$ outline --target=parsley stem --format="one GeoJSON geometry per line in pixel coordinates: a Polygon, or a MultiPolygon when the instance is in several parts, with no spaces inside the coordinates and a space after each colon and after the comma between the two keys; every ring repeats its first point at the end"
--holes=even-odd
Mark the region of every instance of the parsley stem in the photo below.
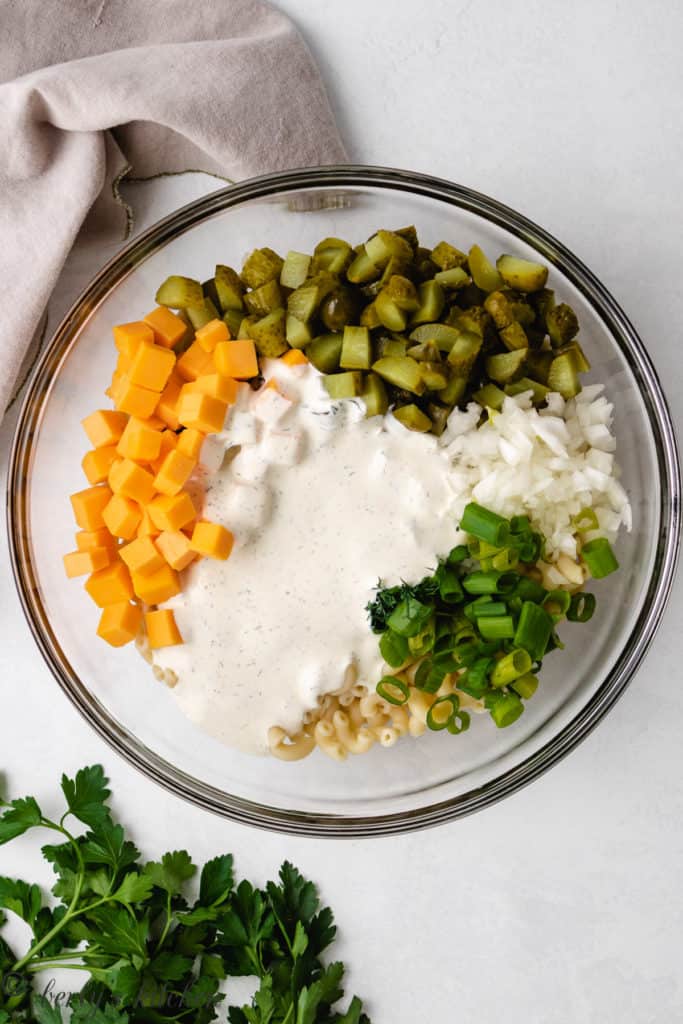
{"type": "Polygon", "coordinates": [[[171,905],[171,894],[167,892],[166,911],[166,921],[156,948],[156,953],[161,949],[166,938],[169,930],[172,918],[171,905]]]}

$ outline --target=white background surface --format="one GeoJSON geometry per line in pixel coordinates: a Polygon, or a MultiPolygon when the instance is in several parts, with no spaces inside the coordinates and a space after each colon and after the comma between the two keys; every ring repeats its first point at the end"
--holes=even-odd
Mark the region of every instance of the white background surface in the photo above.
{"type": "MultiPolygon", "coordinates": [[[[351,962],[350,986],[364,997],[375,1023],[532,1024],[671,1024],[682,1019],[680,868],[683,838],[681,578],[651,653],[616,710],[577,751],[532,787],[472,818],[432,831],[401,838],[346,843],[284,838],[239,827],[184,804],[142,777],[104,746],[63,697],[34,648],[13,590],[4,535],[0,543],[0,679],[2,683],[0,762],[13,796],[33,791],[49,805],[62,770],[101,760],[112,779],[116,806],[146,856],[186,844],[198,860],[231,849],[243,874],[265,881],[286,856],[316,879],[336,912],[341,938],[335,953],[351,962]]],[[[671,2],[526,0],[525,4],[398,0],[282,0],[280,6],[294,17],[318,58],[353,160],[421,170],[456,180],[511,204],[560,238],[603,279],[637,325],[664,382],[680,432],[683,421],[683,360],[681,356],[681,273],[683,131],[681,61],[683,8],[671,2]]],[[[215,185],[212,179],[194,176],[130,188],[140,228],[215,185]]],[[[24,839],[1,851],[0,873],[44,876],[37,842],[24,839]]],[[[65,274],[60,306],[73,296],[111,252],[75,254],[65,274]]],[[[3,478],[16,408],[0,428],[3,478]]]]}

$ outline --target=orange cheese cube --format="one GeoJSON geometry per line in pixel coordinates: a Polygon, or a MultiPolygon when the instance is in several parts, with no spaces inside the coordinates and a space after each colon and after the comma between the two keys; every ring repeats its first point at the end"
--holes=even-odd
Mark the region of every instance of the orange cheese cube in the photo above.
{"type": "Polygon", "coordinates": [[[141,467],[130,459],[126,458],[119,463],[112,465],[109,476],[109,482],[113,492],[136,501],[143,505],[151,501],[155,493],[154,478],[151,473],[141,467]]]}
{"type": "Polygon", "coordinates": [[[186,381],[192,381],[202,374],[208,374],[214,370],[214,366],[213,355],[205,350],[199,342],[195,341],[188,348],[178,359],[177,364],[177,371],[182,378],[186,381]]]}
{"type": "Polygon", "coordinates": [[[70,499],[77,524],[82,530],[89,531],[97,530],[105,526],[102,514],[103,510],[109,501],[112,495],[110,488],[104,485],[98,485],[72,494],[70,499]]]}
{"type": "Polygon", "coordinates": [[[176,571],[181,571],[186,568],[198,555],[191,547],[189,538],[181,531],[163,531],[155,540],[156,547],[169,565],[176,571]]]}
{"type": "Polygon", "coordinates": [[[174,372],[170,378],[160,397],[156,410],[158,417],[172,430],[177,430],[180,426],[177,414],[177,405],[183,383],[183,379],[174,372]]]}
{"type": "Polygon", "coordinates": [[[161,467],[154,478],[154,487],[160,493],[166,495],[175,495],[179,493],[190,476],[195,466],[195,460],[174,449],[167,454],[161,467]]]}
{"type": "Polygon", "coordinates": [[[307,364],[309,361],[302,350],[294,348],[286,352],[281,358],[282,362],[289,366],[294,366],[307,364]]]}
{"type": "Polygon", "coordinates": [[[126,426],[115,451],[124,458],[145,462],[150,462],[158,458],[161,449],[162,437],[161,431],[150,427],[146,422],[135,417],[131,417],[126,426]]]}
{"type": "Polygon", "coordinates": [[[133,357],[127,353],[123,352],[119,354],[115,370],[115,374],[118,375],[118,379],[127,374],[132,364],[133,357]]]}
{"type": "Polygon", "coordinates": [[[153,328],[142,321],[137,321],[119,325],[112,327],[115,344],[120,353],[124,353],[130,357],[132,356],[140,344],[153,344],[155,339],[153,328]]]}
{"type": "Polygon", "coordinates": [[[135,639],[139,631],[142,620],[142,609],[138,606],[124,601],[104,607],[97,630],[97,635],[115,647],[121,647],[135,639]]]}
{"type": "Polygon", "coordinates": [[[141,419],[145,419],[151,417],[155,411],[160,396],[159,392],[134,384],[127,375],[123,375],[113,389],[113,397],[116,408],[120,411],[141,419]]]}
{"type": "Polygon", "coordinates": [[[112,375],[110,386],[105,389],[105,395],[114,401],[117,390],[121,387],[122,381],[125,375],[116,370],[112,375]]]}
{"type": "Polygon", "coordinates": [[[177,450],[190,457],[196,460],[198,459],[201,448],[205,435],[201,432],[192,428],[187,428],[177,435],[177,450]]]}
{"type": "Polygon", "coordinates": [[[93,447],[98,448],[113,445],[117,443],[126,425],[127,417],[124,413],[110,410],[98,410],[81,421],[83,427],[93,447]]]}
{"type": "Polygon", "coordinates": [[[254,342],[249,339],[240,339],[218,343],[214,351],[214,360],[217,371],[224,376],[240,379],[248,379],[258,374],[258,361],[254,342]]]}
{"type": "Polygon", "coordinates": [[[108,566],[92,574],[85,583],[85,589],[96,604],[101,608],[114,604],[131,600],[134,596],[131,578],[128,570],[124,563],[118,559],[108,566]]]}
{"type": "Polygon", "coordinates": [[[151,538],[147,536],[133,540],[119,549],[120,556],[127,566],[133,576],[137,575],[146,576],[152,574],[163,568],[165,561],[163,557],[157,549],[151,538]]]}
{"type": "Polygon", "coordinates": [[[76,543],[78,551],[91,551],[97,548],[104,547],[114,551],[116,548],[115,540],[109,531],[105,526],[101,528],[93,531],[81,531],[75,534],[76,543]]]}
{"type": "Polygon", "coordinates": [[[165,563],[162,568],[156,572],[148,575],[133,574],[132,579],[134,591],[139,599],[150,605],[163,603],[179,593],[181,589],[178,574],[165,563]]]}
{"type": "Polygon", "coordinates": [[[84,575],[88,575],[107,566],[111,559],[109,550],[103,546],[87,551],[74,551],[62,557],[67,577],[72,578],[84,575]]]}
{"type": "Polygon", "coordinates": [[[162,609],[146,613],[144,617],[148,642],[151,649],[157,649],[163,647],[176,645],[184,643],[178,629],[173,611],[169,609],[162,609]]]}
{"type": "Polygon", "coordinates": [[[156,475],[159,471],[168,453],[176,448],[178,436],[172,431],[167,429],[161,433],[161,443],[158,457],[151,463],[151,470],[156,475]]]}
{"type": "Polygon", "coordinates": [[[113,462],[117,457],[116,447],[113,445],[103,447],[94,449],[86,453],[81,463],[84,472],[86,477],[92,485],[103,482],[107,479],[109,471],[113,462]]]}
{"type": "Polygon", "coordinates": [[[195,525],[191,541],[192,548],[200,554],[220,560],[226,560],[231,553],[234,541],[233,534],[220,524],[202,521],[195,525]]]}
{"type": "Polygon", "coordinates": [[[137,537],[149,537],[156,538],[160,531],[154,525],[152,521],[147,508],[144,506],[141,510],[141,519],[136,532],[137,537]]]}
{"type": "Polygon", "coordinates": [[[156,413],[150,417],[146,418],[145,423],[150,429],[162,431],[167,427],[165,423],[156,413]]]}
{"type": "Polygon", "coordinates": [[[191,498],[187,492],[182,492],[175,496],[157,496],[148,506],[148,511],[153,524],[161,531],[178,531],[193,521],[196,517],[197,513],[191,498]]]}
{"type": "Polygon", "coordinates": [[[103,511],[103,518],[106,525],[113,536],[127,540],[131,540],[135,535],[141,520],[141,510],[136,502],[119,494],[114,494],[103,511]]]}
{"type": "Polygon", "coordinates": [[[165,307],[158,307],[144,317],[145,323],[152,328],[154,335],[154,340],[156,344],[168,349],[172,348],[186,336],[187,324],[178,316],[165,307]]]}
{"type": "Polygon", "coordinates": [[[227,404],[212,396],[197,392],[187,393],[183,391],[178,403],[178,419],[183,426],[190,427],[205,433],[216,433],[222,430],[227,412],[227,404]]]}
{"type": "Polygon", "coordinates": [[[217,343],[230,340],[230,333],[227,326],[223,320],[218,319],[214,319],[195,331],[196,340],[206,352],[213,352],[217,343]]]}
{"type": "Polygon", "coordinates": [[[166,385],[174,366],[176,359],[175,354],[168,349],[158,345],[140,345],[132,358],[130,366],[127,372],[130,380],[133,384],[155,391],[161,392],[166,385]]]}
{"type": "Polygon", "coordinates": [[[185,385],[186,388],[191,386],[197,390],[197,392],[207,394],[229,404],[233,404],[236,399],[239,385],[237,381],[232,378],[223,376],[217,373],[203,375],[197,378],[193,385],[185,385]]]}

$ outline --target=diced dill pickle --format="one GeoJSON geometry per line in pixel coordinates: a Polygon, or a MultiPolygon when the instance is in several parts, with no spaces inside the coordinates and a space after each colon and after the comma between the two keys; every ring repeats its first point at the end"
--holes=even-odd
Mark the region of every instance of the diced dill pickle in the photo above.
{"type": "Polygon", "coordinates": [[[202,289],[205,297],[211,299],[216,309],[220,311],[222,309],[214,278],[210,278],[203,282],[202,283],[202,289]]]}
{"type": "Polygon", "coordinates": [[[474,363],[482,347],[482,340],[481,336],[470,331],[461,331],[448,354],[448,362],[454,369],[458,375],[467,374],[474,363]]]}
{"type": "Polygon", "coordinates": [[[444,389],[439,392],[439,398],[445,405],[452,406],[456,405],[463,397],[466,391],[468,381],[466,376],[453,376],[444,389]]]}
{"type": "Polygon", "coordinates": [[[346,272],[348,280],[355,284],[361,284],[375,279],[380,276],[381,269],[371,260],[363,246],[352,261],[346,272]]]}
{"type": "Polygon", "coordinates": [[[290,250],[285,258],[280,275],[280,284],[284,287],[295,289],[301,286],[307,278],[311,262],[311,256],[296,251],[290,250]]]}
{"type": "Polygon", "coordinates": [[[555,356],[551,351],[545,350],[530,350],[527,359],[527,366],[529,375],[543,384],[547,384],[549,370],[555,356]]]}
{"type": "Polygon", "coordinates": [[[470,283],[470,278],[466,271],[460,266],[455,266],[448,269],[438,271],[434,276],[434,280],[444,288],[453,290],[462,288],[466,286],[470,283]]]}
{"type": "Polygon", "coordinates": [[[466,309],[458,311],[456,325],[459,328],[477,334],[482,338],[491,324],[491,319],[484,307],[476,305],[466,309]]]}
{"type": "Polygon", "coordinates": [[[369,331],[366,327],[348,325],[344,327],[342,348],[340,359],[340,365],[343,369],[360,370],[366,370],[370,368],[372,357],[372,352],[369,331]]]}
{"type": "Polygon", "coordinates": [[[477,245],[473,245],[469,251],[468,258],[469,269],[474,283],[485,292],[489,293],[501,288],[504,284],[503,279],[495,267],[488,259],[481,248],[477,245]]]}
{"type": "Polygon", "coordinates": [[[530,295],[529,299],[539,318],[545,329],[546,323],[546,317],[555,304],[554,291],[550,289],[545,288],[530,295]]]}
{"type": "Polygon", "coordinates": [[[457,301],[459,306],[464,309],[474,306],[482,305],[486,297],[486,293],[479,288],[472,282],[463,287],[458,290],[457,301]]]}
{"type": "Polygon", "coordinates": [[[489,381],[473,394],[473,399],[480,405],[499,411],[502,407],[505,397],[505,392],[489,381]]]}
{"type": "Polygon", "coordinates": [[[435,403],[429,403],[428,410],[429,417],[432,423],[431,432],[437,436],[441,436],[447,424],[447,420],[451,410],[442,405],[435,403]]]}
{"type": "Polygon", "coordinates": [[[484,307],[491,317],[496,327],[500,330],[504,329],[514,322],[514,317],[511,305],[506,295],[500,291],[494,291],[485,298],[484,307]]]}
{"type": "Polygon", "coordinates": [[[420,395],[424,392],[425,388],[419,363],[407,356],[383,356],[373,364],[372,370],[389,383],[412,393],[420,395]]]}
{"type": "Polygon", "coordinates": [[[362,326],[366,326],[371,330],[381,326],[381,322],[377,314],[377,313],[374,301],[364,307],[360,315],[360,323],[362,326]]]}
{"type": "Polygon", "coordinates": [[[258,316],[264,316],[276,309],[284,307],[284,297],[278,281],[274,279],[265,284],[244,294],[244,301],[249,313],[258,316]]]}
{"type": "Polygon", "coordinates": [[[343,240],[335,237],[329,237],[322,240],[315,248],[311,269],[312,274],[325,271],[336,274],[342,274],[348,267],[353,257],[353,252],[351,246],[343,240]]]}
{"type": "Polygon", "coordinates": [[[285,330],[287,343],[293,348],[303,349],[312,341],[313,335],[310,326],[292,315],[289,312],[286,317],[285,330]]]}
{"type": "Polygon", "coordinates": [[[550,392],[550,389],[544,385],[528,377],[523,377],[518,380],[505,385],[505,394],[512,396],[517,395],[527,391],[532,391],[532,400],[534,404],[539,405],[543,403],[550,392]]]}
{"type": "Polygon", "coordinates": [[[305,349],[306,355],[312,365],[322,373],[330,374],[338,369],[344,335],[331,333],[317,336],[305,349]]]}
{"type": "Polygon", "coordinates": [[[486,361],[485,368],[488,375],[494,382],[505,384],[515,379],[523,374],[526,358],[528,353],[528,349],[518,349],[511,351],[490,356],[486,361]]]}
{"type": "Polygon", "coordinates": [[[430,342],[434,342],[441,352],[448,352],[459,335],[460,331],[455,327],[440,323],[432,323],[419,326],[410,332],[410,339],[417,343],[430,342]]]}
{"type": "Polygon", "coordinates": [[[545,320],[549,336],[554,347],[560,347],[568,343],[577,335],[579,328],[578,320],[574,311],[567,303],[561,303],[548,311],[546,315],[545,320]]]}
{"type": "Polygon", "coordinates": [[[320,317],[325,327],[330,331],[342,331],[347,324],[356,322],[358,318],[358,301],[355,292],[350,288],[340,285],[332,290],[322,300],[319,311],[320,317]]]}
{"type": "Polygon", "coordinates": [[[275,279],[279,280],[284,262],[280,256],[268,247],[256,249],[247,257],[242,269],[241,278],[249,288],[257,288],[271,280],[275,279]]]}
{"type": "Polygon", "coordinates": [[[577,340],[576,340],[556,351],[557,355],[562,354],[567,352],[572,353],[577,370],[580,373],[587,372],[591,369],[591,365],[585,355],[581,346],[577,340]]]}
{"type": "Polygon", "coordinates": [[[242,317],[237,335],[237,339],[247,339],[252,337],[251,332],[253,326],[256,322],[257,318],[251,315],[242,317]]]}
{"type": "Polygon", "coordinates": [[[412,316],[411,321],[412,326],[429,323],[438,320],[443,310],[445,301],[443,289],[437,281],[432,279],[421,283],[418,288],[419,306],[412,316]]]}
{"type": "Polygon", "coordinates": [[[201,328],[214,319],[220,318],[220,315],[213,302],[210,298],[205,297],[200,304],[186,307],[186,313],[195,331],[201,328]]]}
{"type": "Polygon", "coordinates": [[[405,239],[410,245],[412,250],[416,250],[419,244],[419,241],[416,229],[414,225],[410,225],[403,228],[396,229],[393,233],[405,239]]]}
{"type": "Polygon", "coordinates": [[[288,346],[286,339],[286,311],[281,308],[275,310],[251,325],[251,337],[259,354],[268,358],[276,358],[280,356],[287,350],[288,346]]]}
{"type": "Polygon", "coordinates": [[[378,358],[385,356],[403,356],[407,355],[408,344],[403,338],[385,337],[379,338],[376,345],[377,355],[378,358]]]}
{"type": "Polygon", "coordinates": [[[172,275],[165,280],[157,290],[155,298],[158,305],[176,308],[183,308],[201,305],[204,297],[202,287],[199,281],[187,277],[172,275]]]}
{"type": "Polygon", "coordinates": [[[237,337],[243,318],[243,313],[241,310],[229,309],[223,314],[223,319],[227,326],[232,337],[237,337]]]}
{"type": "Polygon", "coordinates": [[[514,319],[523,326],[529,326],[533,324],[536,318],[533,308],[526,302],[519,300],[512,300],[510,303],[514,319]]]}
{"type": "Polygon", "coordinates": [[[413,257],[413,251],[409,241],[394,233],[386,230],[380,230],[365,242],[365,248],[366,254],[377,267],[384,267],[393,256],[409,263],[413,257]]]}
{"type": "Polygon", "coordinates": [[[442,270],[447,270],[456,267],[463,267],[467,261],[467,256],[462,252],[447,242],[442,241],[430,252],[431,260],[442,270]]]}
{"type": "Polygon", "coordinates": [[[515,321],[499,331],[499,335],[505,346],[508,350],[520,349],[529,347],[528,338],[521,324],[515,321]]]}
{"type": "Polygon", "coordinates": [[[305,322],[311,319],[315,314],[323,297],[334,285],[334,279],[317,277],[308,279],[305,283],[290,294],[287,300],[287,309],[290,314],[305,322]]]}
{"type": "MultiPolygon", "coordinates": [[[[393,275],[397,275],[403,277],[409,277],[410,268],[411,266],[410,261],[399,257],[392,256],[384,268],[379,281],[380,288],[386,286],[389,282],[393,275]]],[[[371,285],[365,287],[372,287],[371,285]]]]}
{"type": "Polygon", "coordinates": [[[221,310],[225,313],[228,309],[243,309],[243,298],[244,286],[239,276],[233,268],[223,265],[216,265],[214,283],[221,310]]]}
{"type": "Polygon", "coordinates": [[[385,384],[381,377],[374,373],[368,373],[365,378],[363,390],[361,395],[366,407],[366,416],[371,417],[377,415],[383,415],[387,412],[388,406],[388,399],[385,384]]]}
{"type": "Polygon", "coordinates": [[[411,281],[399,275],[393,275],[375,300],[375,307],[381,323],[390,330],[399,332],[405,329],[408,319],[408,313],[413,312],[419,307],[419,301],[415,287],[411,281]]]}
{"type": "Polygon", "coordinates": [[[330,397],[334,399],[346,399],[355,397],[361,394],[363,387],[363,375],[357,371],[346,371],[348,372],[337,373],[326,375],[322,381],[330,397]]]}
{"type": "Polygon", "coordinates": [[[420,362],[439,362],[441,358],[441,353],[434,341],[427,341],[411,347],[404,353],[420,362]]]}
{"type": "Polygon", "coordinates": [[[446,368],[443,364],[436,362],[420,362],[422,376],[426,389],[432,391],[439,391],[446,387],[449,379],[449,374],[446,368]]]}
{"type": "Polygon", "coordinates": [[[548,277],[548,268],[541,264],[509,255],[502,255],[497,259],[496,266],[504,281],[511,287],[524,292],[533,292],[544,288],[548,277]]]}
{"type": "Polygon", "coordinates": [[[566,352],[556,356],[553,360],[548,373],[548,387],[551,391],[558,392],[567,400],[575,396],[581,391],[581,384],[573,352],[566,352]]]}
{"type": "Polygon", "coordinates": [[[432,421],[419,407],[414,404],[409,404],[392,410],[394,417],[408,429],[420,432],[429,432],[432,427],[432,421]]]}
{"type": "Polygon", "coordinates": [[[419,246],[415,251],[414,265],[414,271],[416,275],[416,279],[422,281],[433,279],[434,275],[439,269],[436,264],[432,261],[429,249],[419,246]]]}

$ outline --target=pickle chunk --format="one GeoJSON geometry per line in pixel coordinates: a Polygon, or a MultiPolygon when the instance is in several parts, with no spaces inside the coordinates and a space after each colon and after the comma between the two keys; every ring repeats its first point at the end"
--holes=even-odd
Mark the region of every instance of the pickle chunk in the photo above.
{"type": "Polygon", "coordinates": [[[497,259],[496,266],[502,278],[509,287],[525,292],[534,292],[544,288],[548,278],[548,268],[540,264],[509,255],[502,255],[497,259]]]}

